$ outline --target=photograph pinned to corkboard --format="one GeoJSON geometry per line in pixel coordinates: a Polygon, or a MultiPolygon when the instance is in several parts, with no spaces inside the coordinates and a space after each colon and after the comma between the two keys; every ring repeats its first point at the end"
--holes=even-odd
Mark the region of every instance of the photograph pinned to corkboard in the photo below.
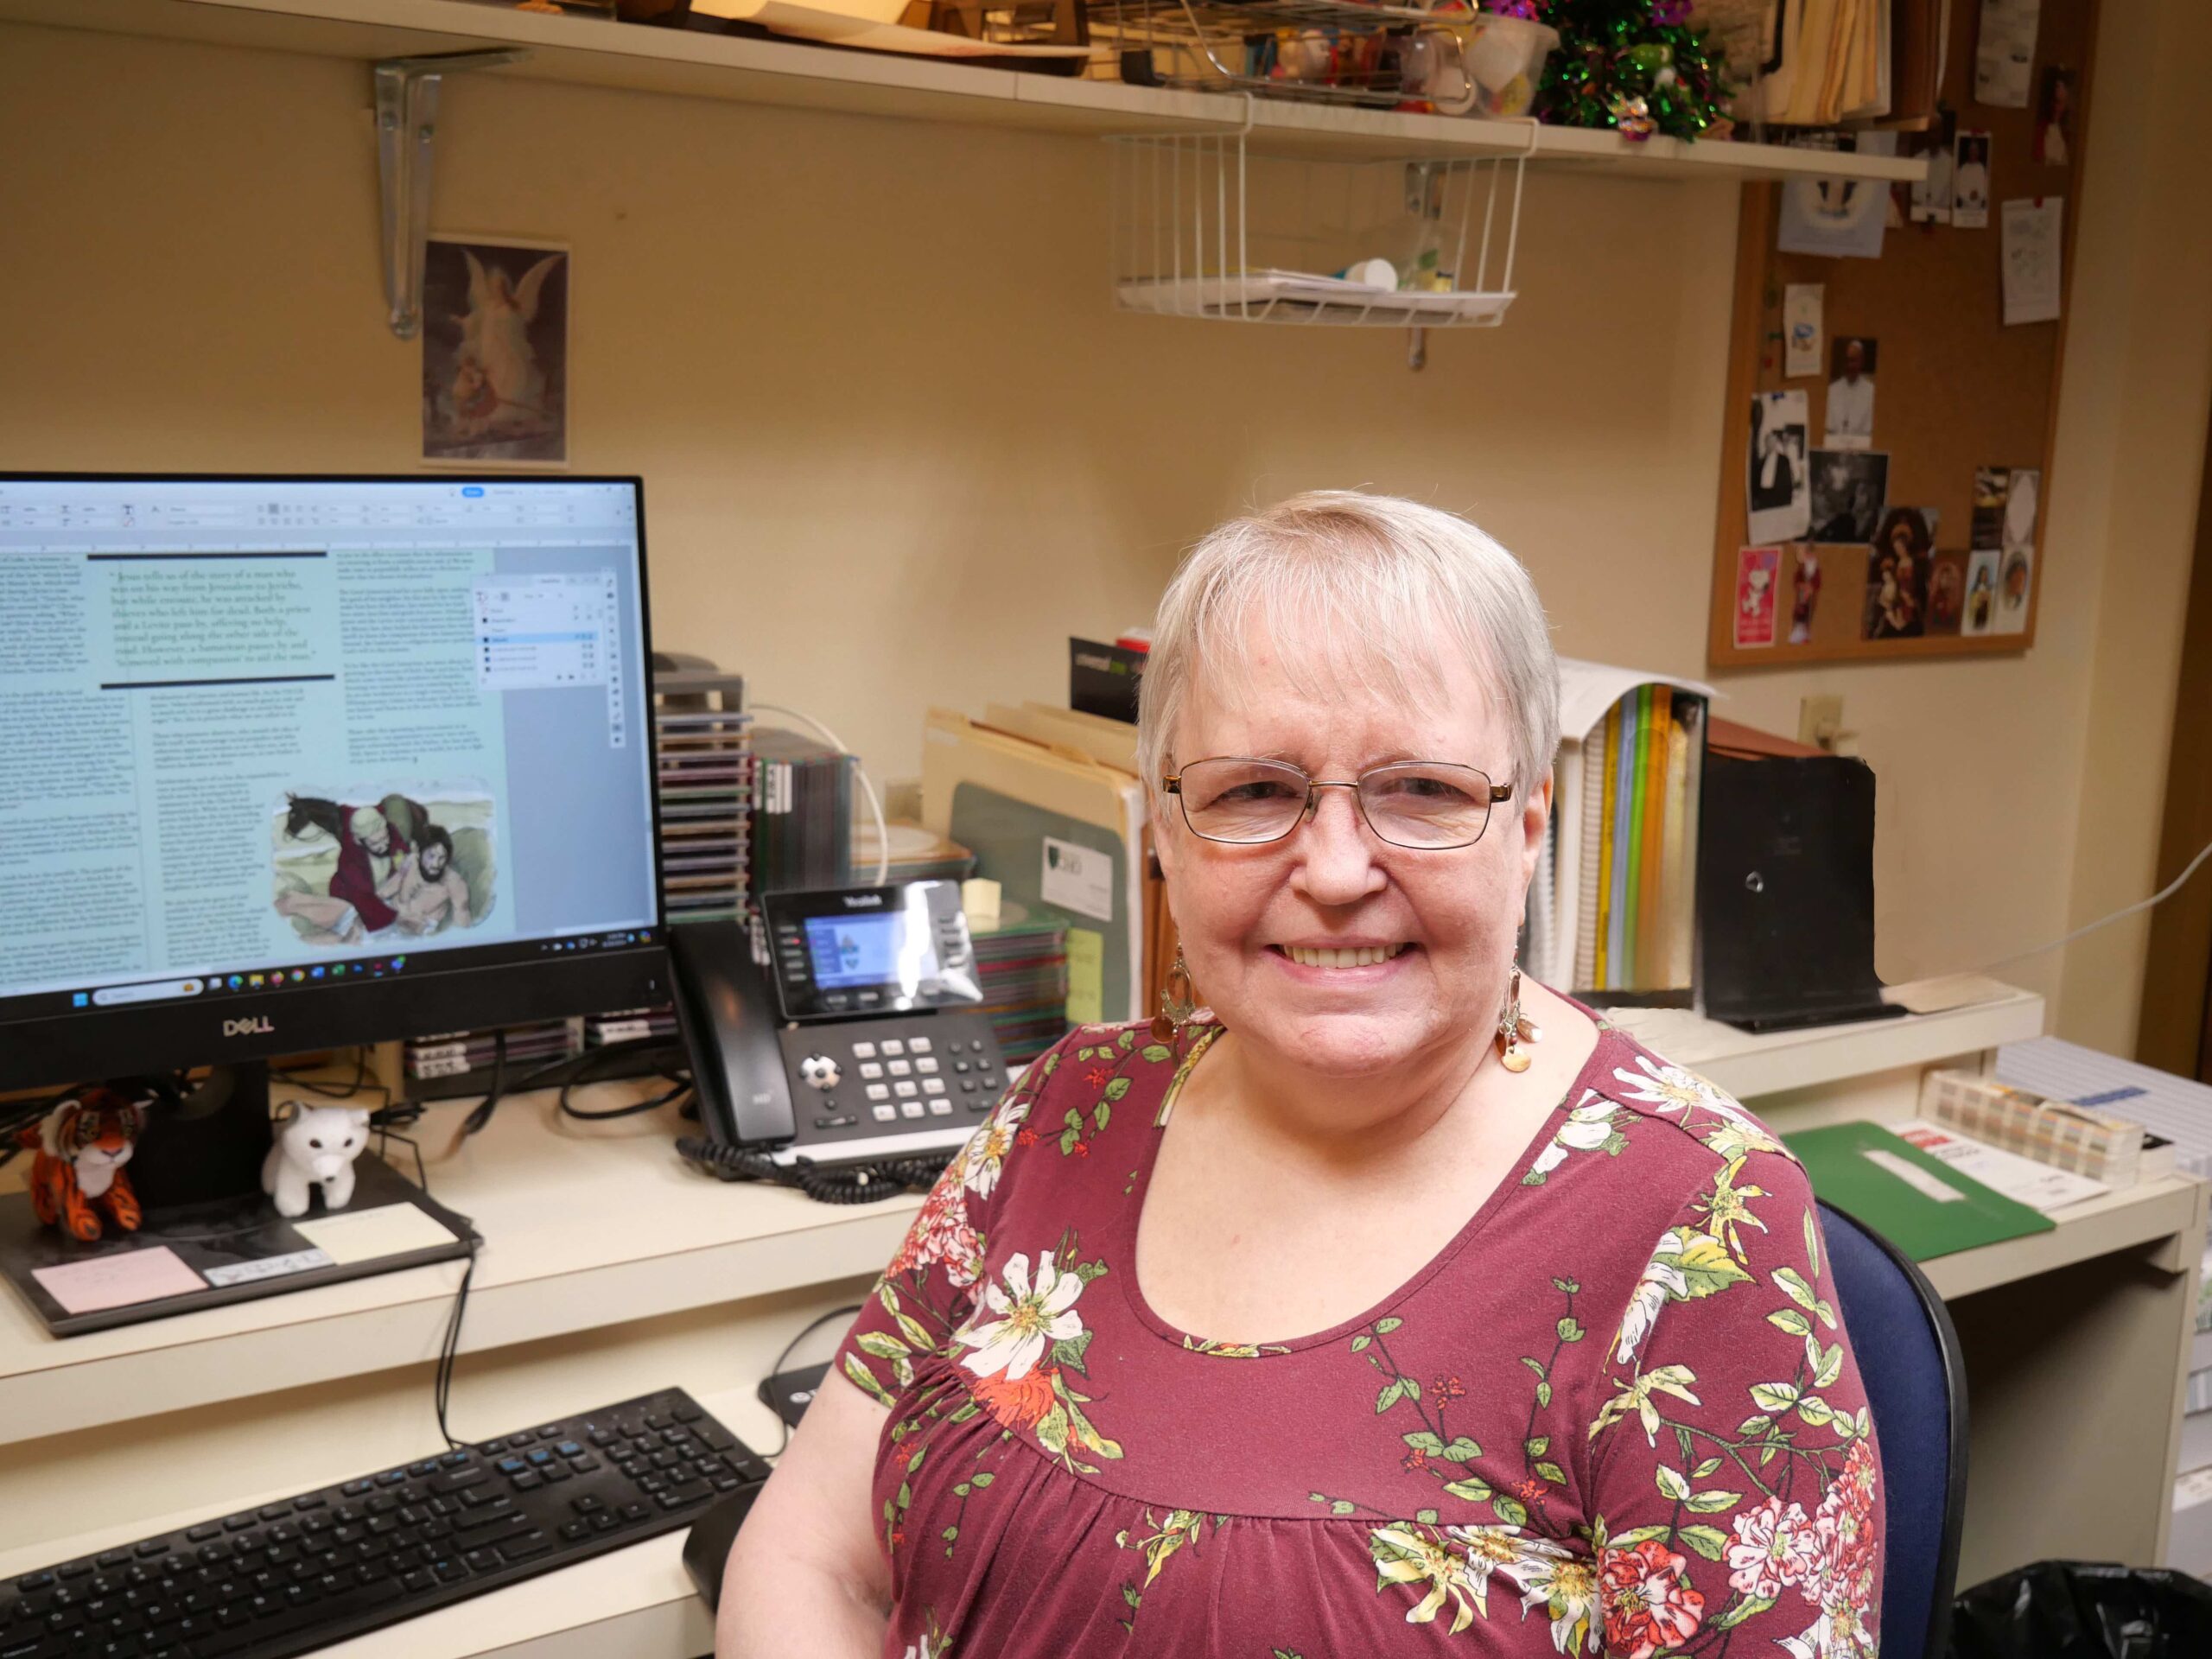
{"type": "Polygon", "coordinates": [[[1901,151],[1933,156],[1942,178],[1917,193],[1901,184],[1876,257],[1781,251],[1782,185],[1746,184],[1742,194],[1710,604],[1708,662],[1719,667],[2021,652],[2035,644],[2044,560],[2067,553],[2046,544],[2054,433],[2090,117],[2096,0],[2043,0],[2024,104],[1985,104],[1975,100],[1977,6],[1954,6],[1941,111],[1925,132],[1901,134],[1901,151]],[[2057,245],[2056,300],[2022,279],[2024,221],[2047,219],[2057,245]],[[1962,152],[1972,202],[1962,225],[1956,209],[1962,152]]]}

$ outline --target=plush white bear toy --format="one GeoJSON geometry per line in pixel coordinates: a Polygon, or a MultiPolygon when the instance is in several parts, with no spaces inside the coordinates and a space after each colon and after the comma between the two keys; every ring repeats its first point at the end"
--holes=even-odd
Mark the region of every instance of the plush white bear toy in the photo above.
{"type": "Polygon", "coordinates": [[[263,1166],[261,1183],[280,1214],[289,1218],[304,1215],[311,1205],[310,1184],[321,1184],[326,1210],[341,1210],[350,1202],[354,1185],[353,1161],[365,1143],[369,1115],[365,1109],[331,1106],[310,1107],[292,1100],[280,1104],[276,1111],[274,1141],[263,1166]]]}

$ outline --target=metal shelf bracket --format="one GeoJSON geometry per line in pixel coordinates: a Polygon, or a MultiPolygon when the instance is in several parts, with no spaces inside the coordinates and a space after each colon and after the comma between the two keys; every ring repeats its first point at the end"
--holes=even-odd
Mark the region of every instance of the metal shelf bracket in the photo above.
{"type": "Polygon", "coordinates": [[[431,190],[436,111],[442,79],[447,73],[499,67],[527,57],[526,49],[512,48],[379,60],[373,67],[380,188],[382,274],[390,327],[399,340],[411,340],[420,332],[425,252],[431,190]]]}

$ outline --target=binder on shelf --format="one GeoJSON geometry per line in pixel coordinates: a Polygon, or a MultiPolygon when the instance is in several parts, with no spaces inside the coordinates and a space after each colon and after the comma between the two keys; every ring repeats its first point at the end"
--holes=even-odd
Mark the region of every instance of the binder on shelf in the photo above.
{"type": "Polygon", "coordinates": [[[1696,863],[1708,687],[1693,680],[1561,658],[1561,746],[1554,764],[1553,813],[1530,896],[1522,964],[1540,980],[1598,1004],[1688,1007],[1694,999],[1696,863]]]}
{"type": "Polygon", "coordinates": [[[1078,1021],[1142,1018],[1147,982],[1147,899],[1143,792],[1135,776],[1095,760],[1071,746],[1047,744],[969,720],[955,710],[931,709],[925,724],[923,771],[923,825],[968,848],[976,856],[977,874],[1000,882],[1005,901],[1031,918],[1055,917],[1067,925],[1068,1018],[1078,1021]]]}

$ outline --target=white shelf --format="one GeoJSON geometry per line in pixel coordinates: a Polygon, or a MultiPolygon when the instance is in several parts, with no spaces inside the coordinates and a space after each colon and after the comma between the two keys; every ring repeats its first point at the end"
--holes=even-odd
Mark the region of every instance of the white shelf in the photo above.
{"type": "MultiPolygon", "coordinates": [[[[1754,1104],[1759,1097],[1936,1062],[2043,1035],[2044,1007],[2041,996],[1992,981],[1982,982],[1979,991],[1985,1000],[1941,1013],[1756,1035],[1681,1010],[1621,1008],[1607,1016],[1665,1058],[1697,1072],[1739,1099],[1754,1104]]],[[[1915,986],[1893,987],[1892,998],[1910,995],[1915,986]]]]}
{"type": "MultiPolygon", "coordinates": [[[[358,60],[522,47],[531,54],[523,63],[490,73],[538,79],[897,118],[930,120],[1068,135],[1232,130],[1243,121],[1244,104],[1230,98],[973,67],[936,60],[630,25],[444,0],[0,0],[0,20],[358,60]]],[[[1544,127],[1533,132],[1535,160],[1611,169],[1625,177],[1656,179],[1842,176],[1910,181],[1922,176],[1924,163],[1904,158],[1845,156],[1772,146],[1654,138],[1638,144],[1610,131],[1544,127]]],[[[1253,105],[1253,147],[1264,151],[1347,160],[1516,154],[1533,142],[1527,125],[1263,100],[1253,105]]]]}
{"type": "MultiPolygon", "coordinates": [[[[464,1109],[438,1107],[418,1127],[435,1196],[474,1221],[486,1240],[471,1290],[459,1351],[474,1353],[877,1273],[895,1250],[919,1199],[910,1195],[849,1210],[818,1205],[793,1191],[720,1182],[685,1167],[671,1149],[679,1126],[667,1112],[597,1125],[558,1117],[549,1092],[508,1099],[486,1129],[451,1157],[438,1158],[464,1109]]],[[[281,1391],[435,1359],[453,1303],[461,1264],[449,1262],[57,1340],[10,1291],[0,1291],[0,1446],[88,1427],[281,1391]]],[[[613,1084],[579,1093],[580,1105],[618,1103],[635,1085],[613,1084]]],[[[16,1160],[0,1179],[18,1186],[28,1159],[16,1160]]]]}
{"type": "Polygon", "coordinates": [[[2054,1213],[2056,1229],[1929,1260],[1921,1264],[1930,1282],[1947,1301],[2092,1259],[2149,1245],[2159,1246],[2149,1259],[2172,1273],[2186,1272],[2189,1244],[2202,1237],[2207,1203],[2207,1185],[2190,1176],[2173,1176],[2113,1192],[2054,1213]]]}

